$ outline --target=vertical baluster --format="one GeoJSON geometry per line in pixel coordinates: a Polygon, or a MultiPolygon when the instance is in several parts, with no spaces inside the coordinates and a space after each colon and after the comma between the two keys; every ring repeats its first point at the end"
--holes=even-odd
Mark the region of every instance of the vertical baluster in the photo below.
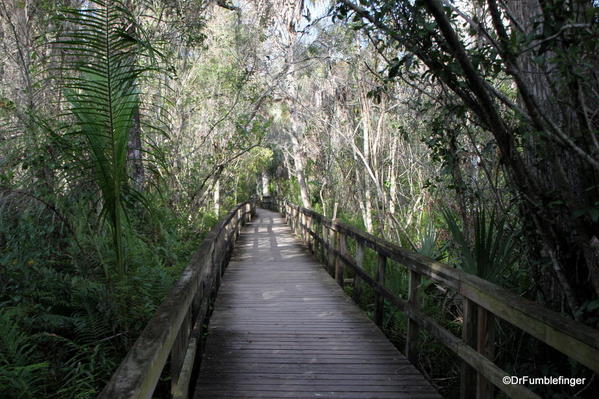
{"type": "Polygon", "coordinates": [[[332,221],[331,226],[327,228],[327,239],[329,247],[327,263],[327,269],[330,275],[333,276],[335,275],[335,255],[334,253],[336,240],[335,237],[335,232],[333,228],[334,221],[332,221]]]}
{"type": "Polygon", "coordinates": [[[312,227],[313,221],[312,215],[308,215],[307,221],[308,239],[308,245],[310,252],[314,254],[314,238],[311,232],[312,231],[312,227]]]}
{"type": "Polygon", "coordinates": [[[313,233],[312,238],[312,252],[314,256],[318,261],[319,258],[319,248],[318,231],[318,227],[319,219],[317,218],[311,217],[310,226],[313,233]]]}
{"type": "MultiPolygon", "coordinates": [[[[335,273],[335,277],[338,284],[343,288],[344,280],[344,263],[339,255],[336,256],[335,273]]],[[[344,256],[346,255],[346,242],[345,235],[337,230],[336,233],[336,248],[339,253],[344,256]]]]}
{"type": "MultiPolygon", "coordinates": [[[[235,242],[238,236],[239,228],[238,230],[238,225],[240,217],[240,209],[238,209],[235,213],[235,215],[232,222],[233,222],[232,229],[233,229],[232,236],[232,244],[235,242]]],[[[232,248],[235,245],[231,245],[232,248]]]]}
{"type": "MultiPolygon", "coordinates": [[[[363,266],[364,262],[364,247],[363,242],[356,238],[356,255],[355,259],[356,261],[356,265],[362,270],[364,270],[363,266]]],[[[360,300],[362,287],[362,283],[360,278],[357,272],[354,278],[354,283],[352,296],[354,301],[359,304],[360,300]]]]}
{"type": "Polygon", "coordinates": [[[301,234],[302,240],[306,245],[307,243],[307,225],[306,227],[307,222],[306,220],[307,218],[305,213],[303,211],[301,214],[302,225],[301,228],[301,234]]]}
{"type": "MultiPolygon", "coordinates": [[[[494,360],[495,346],[494,315],[481,306],[478,306],[477,319],[477,351],[492,361],[494,360]]],[[[495,387],[485,378],[479,373],[477,373],[477,399],[489,399],[494,397],[494,393],[495,387]]]]}
{"type": "Polygon", "coordinates": [[[290,208],[290,225],[292,229],[293,232],[295,228],[295,210],[292,208],[290,208]]]}
{"type": "MultiPolygon", "coordinates": [[[[419,327],[418,324],[408,317],[407,324],[407,330],[405,352],[406,356],[411,363],[416,364],[417,360],[419,327]]],[[[417,310],[419,309],[418,286],[420,285],[421,277],[417,272],[410,270],[409,278],[408,299],[408,303],[413,309],[417,310]]]]}
{"type": "MultiPolygon", "coordinates": [[[[474,348],[476,347],[476,332],[477,328],[476,324],[477,304],[464,297],[463,302],[463,321],[462,340],[468,345],[474,348]]],[[[476,371],[470,366],[466,362],[462,361],[461,369],[460,388],[460,399],[472,399],[476,397],[476,381],[477,383],[476,371]]]]}
{"type": "Polygon", "coordinates": [[[321,237],[323,241],[322,245],[322,249],[321,260],[326,270],[328,267],[328,248],[327,230],[324,219],[321,224],[321,237]]]}
{"type": "MultiPolygon", "coordinates": [[[[375,308],[374,321],[378,326],[382,326],[383,322],[384,312],[384,297],[377,291],[375,295],[375,308]]],[[[384,287],[386,265],[387,261],[386,257],[381,254],[378,254],[377,281],[377,285],[382,288],[384,287]]]]}
{"type": "Polygon", "coordinates": [[[178,381],[181,368],[183,364],[191,330],[191,313],[189,309],[177,334],[177,338],[173,344],[170,355],[171,360],[170,363],[171,385],[171,396],[175,392],[178,381]]]}

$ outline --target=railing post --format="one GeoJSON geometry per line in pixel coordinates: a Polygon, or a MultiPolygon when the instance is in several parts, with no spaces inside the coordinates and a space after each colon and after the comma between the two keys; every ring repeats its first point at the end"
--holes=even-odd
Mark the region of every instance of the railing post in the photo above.
{"type": "MultiPolygon", "coordinates": [[[[407,330],[405,352],[406,356],[411,363],[416,364],[417,361],[418,345],[419,325],[408,316],[407,325],[407,330]]],[[[419,308],[418,289],[421,280],[421,276],[416,271],[410,270],[409,278],[408,299],[409,306],[416,310],[419,308]]]]}
{"type": "Polygon", "coordinates": [[[341,257],[341,255],[346,256],[346,246],[345,235],[337,230],[335,235],[336,239],[336,248],[339,253],[336,257],[335,272],[335,277],[338,284],[343,288],[344,282],[344,263],[341,257]]]}
{"type": "Polygon", "coordinates": [[[303,227],[304,235],[304,241],[309,247],[309,240],[310,238],[308,230],[308,220],[309,216],[304,213],[304,229],[303,227]]]}
{"type": "Polygon", "coordinates": [[[171,393],[171,396],[175,392],[178,382],[179,375],[183,364],[191,330],[191,315],[189,309],[178,332],[177,337],[171,349],[170,356],[171,393]]]}
{"type": "Polygon", "coordinates": [[[304,243],[307,244],[307,222],[306,220],[307,218],[304,212],[302,210],[301,215],[301,236],[304,243]]]}
{"type": "Polygon", "coordinates": [[[320,219],[316,218],[317,219],[311,218],[311,230],[313,231],[314,235],[312,238],[312,250],[314,257],[318,260],[319,260],[320,242],[318,238],[319,237],[318,230],[318,226],[319,220],[320,219]]]}
{"type": "Polygon", "coordinates": [[[322,259],[321,257],[322,262],[327,270],[328,270],[328,252],[329,254],[328,245],[328,232],[325,221],[324,220],[321,224],[321,237],[323,242],[322,243],[322,259]]]}
{"type": "MultiPolygon", "coordinates": [[[[477,319],[477,351],[492,361],[494,360],[495,346],[494,315],[481,306],[478,306],[477,319]]],[[[477,399],[489,399],[494,397],[494,391],[495,387],[485,378],[479,373],[477,373],[477,399]]]]}
{"type": "Polygon", "coordinates": [[[219,264],[219,268],[221,277],[224,276],[225,270],[225,266],[226,260],[231,252],[232,252],[235,238],[235,233],[233,224],[230,223],[232,222],[234,223],[235,216],[227,225],[225,229],[225,237],[224,235],[225,242],[223,246],[225,252],[221,256],[221,260],[219,264]]]}
{"type": "MultiPolygon", "coordinates": [[[[355,259],[357,267],[363,270],[364,256],[364,246],[362,242],[356,239],[356,255],[355,259]]],[[[362,283],[360,278],[357,272],[354,277],[354,283],[352,295],[354,302],[360,303],[361,292],[362,286],[361,288],[362,283]]]]}
{"type": "Polygon", "coordinates": [[[309,247],[311,253],[314,253],[314,237],[312,237],[312,233],[309,232],[312,231],[312,215],[308,215],[308,217],[306,231],[308,235],[308,249],[309,247]]]}
{"type": "Polygon", "coordinates": [[[210,271],[215,286],[219,288],[221,279],[220,268],[217,264],[220,262],[217,253],[220,246],[220,242],[222,233],[222,231],[216,235],[212,248],[210,256],[211,256],[210,271]]]}
{"type": "MultiPolygon", "coordinates": [[[[463,300],[463,320],[462,339],[464,343],[474,348],[476,347],[476,332],[477,328],[476,323],[477,309],[478,305],[469,299],[465,298],[463,300]]],[[[472,399],[476,397],[476,381],[477,383],[476,371],[469,365],[466,362],[462,361],[461,369],[460,388],[460,399],[472,399]]]]}
{"type": "MultiPolygon", "coordinates": [[[[376,324],[380,327],[383,323],[384,311],[384,297],[377,291],[375,295],[375,307],[374,320],[376,324]]],[[[386,265],[387,261],[387,258],[379,253],[378,255],[377,280],[377,285],[382,288],[384,287],[386,265]]]]}
{"type": "Polygon", "coordinates": [[[289,224],[292,229],[293,232],[295,228],[295,209],[291,207],[290,206],[289,215],[289,224]]]}
{"type": "Polygon", "coordinates": [[[335,233],[333,229],[333,224],[331,227],[327,227],[327,243],[329,249],[327,255],[327,269],[330,275],[334,276],[335,270],[335,252],[334,254],[335,246],[335,233]]]}

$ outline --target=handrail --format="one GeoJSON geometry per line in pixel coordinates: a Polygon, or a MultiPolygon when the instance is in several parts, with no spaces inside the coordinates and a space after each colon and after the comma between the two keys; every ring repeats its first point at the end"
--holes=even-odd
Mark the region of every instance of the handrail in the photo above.
{"type": "Polygon", "coordinates": [[[103,399],[150,399],[170,355],[171,392],[174,398],[187,398],[191,380],[196,350],[199,345],[202,325],[206,318],[211,301],[216,294],[221,277],[228,262],[236,239],[242,226],[255,212],[255,202],[246,202],[239,205],[211,230],[204,240],[166,299],[159,307],[154,316],[148,323],[98,398],[103,399]]]}
{"type": "Polygon", "coordinates": [[[539,398],[539,396],[522,385],[504,384],[502,380],[508,374],[493,362],[494,344],[493,317],[497,316],[594,371],[599,373],[599,331],[561,315],[495,284],[458,269],[404,249],[394,244],[357,229],[338,220],[331,220],[314,211],[284,201],[278,203],[279,210],[293,229],[303,240],[315,255],[320,255],[339,284],[344,285],[344,265],[354,270],[354,293],[359,292],[359,281],[363,281],[375,290],[374,320],[379,326],[383,324],[384,299],[405,313],[408,319],[405,354],[412,363],[416,358],[419,328],[424,329],[463,360],[461,379],[462,397],[492,397],[493,389],[490,382],[511,397],[524,398],[539,398]],[[419,309],[418,290],[422,275],[457,292],[463,298],[464,310],[464,322],[461,340],[419,309]],[[399,298],[384,287],[384,278],[387,259],[395,261],[409,270],[408,299],[399,298]],[[372,249],[378,254],[377,278],[371,277],[362,267],[365,247],[372,249]],[[354,239],[357,245],[355,258],[348,253],[345,242],[348,237],[354,239]]]}

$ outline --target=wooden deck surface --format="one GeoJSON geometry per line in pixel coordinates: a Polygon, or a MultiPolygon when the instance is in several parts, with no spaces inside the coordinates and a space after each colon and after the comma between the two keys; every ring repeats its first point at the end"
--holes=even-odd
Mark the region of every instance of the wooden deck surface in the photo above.
{"type": "Polygon", "coordinates": [[[386,338],[370,319],[357,307],[299,241],[295,238],[278,213],[259,209],[256,218],[244,228],[224,277],[210,322],[205,354],[193,399],[308,398],[364,399],[419,398],[441,398],[425,379],[386,338]]]}

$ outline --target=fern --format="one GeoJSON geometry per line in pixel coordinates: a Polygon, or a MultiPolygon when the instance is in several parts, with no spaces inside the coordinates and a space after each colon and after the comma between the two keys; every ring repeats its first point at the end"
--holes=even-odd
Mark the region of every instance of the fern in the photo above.
{"type": "Polygon", "coordinates": [[[33,399],[39,397],[41,393],[44,380],[43,372],[48,368],[48,363],[40,361],[36,356],[35,347],[30,336],[29,336],[19,328],[6,311],[0,312],[0,392],[6,393],[6,398],[25,399],[29,398],[33,399]]]}

